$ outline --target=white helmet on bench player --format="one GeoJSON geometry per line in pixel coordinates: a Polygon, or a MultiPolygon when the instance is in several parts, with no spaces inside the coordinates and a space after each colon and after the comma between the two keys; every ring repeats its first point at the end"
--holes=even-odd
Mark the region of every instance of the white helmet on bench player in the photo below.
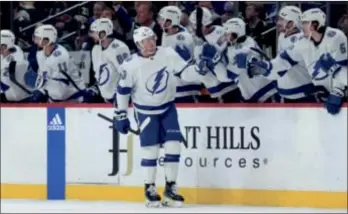
{"type": "Polygon", "coordinates": [[[166,6],[160,10],[158,17],[158,22],[162,28],[163,29],[171,28],[171,27],[180,25],[181,17],[182,14],[180,9],[176,6],[166,6]]]}
{"type": "Polygon", "coordinates": [[[0,39],[1,45],[6,45],[6,49],[10,49],[10,48],[14,47],[15,43],[15,37],[13,33],[9,30],[1,30],[0,35],[1,33],[1,37],[0,39]]]}
{"type": "Polygon", "coordinates": [[[55,43],[57,40],[57,31],[55,27],[51,25],[42,25],[38,27],[37,27],[34,32],[34,41],[37,45],[41,47],[49,45],[55,43]],[[43,43],[44,40],[47,40],[47,43],[43,43]]]}
{"type": "Polygon", "coordinates": [[[277,26],[278,30],[283,31],[290,29],[300,26],[300,24],[302,12],[300,8],[295,6],[285,6],[279,11],[278,15],[277,26]],[[290,22],[294,23],[290,26],[288,25],[290,22]]]}
{"type": "Polygon", "coordinates": [[[93,26],[93,30],[97,33],[99,40],[103,40],[112,35],[113,33],[113,24],[111,20],[107,18],[100,18],[95,21],[95,26],[93,26]]]}
{"type": "Polygon", "coordinates": [[[238,18],[233,18],[228,20],[223,24],[223,25],[226,37],[228,42],[232,43],[237,39],[241,37],[246,35],[246,25],[244,21],[242,19],[238,18]]]}
{"type": "Polygon", "coordinates": [[[305,10],[307,11],[303,12],[301,19],[302,24],[302,28],[306,36],[310,36],[313,30],[314,31],[318,31],[321,27],[325,27],[326,25],[326,14],[319,8],[312,8],[314,9],[305,10]],[[313,27],[313,22],[317,22],[317,26],[313,27]]]}

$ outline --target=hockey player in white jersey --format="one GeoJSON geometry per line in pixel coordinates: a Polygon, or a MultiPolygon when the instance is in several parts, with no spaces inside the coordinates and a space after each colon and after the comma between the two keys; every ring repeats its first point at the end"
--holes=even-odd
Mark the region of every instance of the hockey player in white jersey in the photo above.
{"type": "MultiPolygon", "coordinates": [[[[92,23],[91,30],[95,31],[95,36],[99,44],[95,45],[92,50],[92,57],[93,69],[95,74],[95,78],[97,82],[97,86],[99,90],[102,97],[104,98],[105,102],[113,103],[115,98],[115,88],[120,77],[120,66],[124,61],[124,60],[130,56],[130,51],[127,45],[123,43],[123,42],[112,37],[113,33],[113,24],[110,19],[105,18],[101,18],[92,23]]],[[[92,86],[88,91],[93,90],[92,86]]]]}
{"type": "Polygon", "coordinates": [[[56,43],[57,37],[57,30],[51,25],[41,25],[34,30],[34,42],[43,50],[37,51],[37,60],[39,67],[37,83],[37,90],[35,90],[31,98],[31,102],[41,102],[47,100],[50,102],[82,102],[85,95],[85,85],[82,76],[69,52],[62,46],[56,43]]]}
{"type": "Polygon", "coordinates": [[[327,93],[327,98],[325,102],[325,106],[328,112],[332,114],[336,114],[338,113],[343,102],[347,85],[347,38],[342,31],[326,26],[326,16],[324,12],[318,8],[308,10],[303,13],[301,19],[304,36],[290,48],[282,52],[274,59],[270,61],[264,60],[254,60],[247,62],[250,66],[257,66],[264,69],[267,72],[279,72],[290,69],[299,62],[303,60],[306,67],[311,77],[314,84],[321,87],[323,91],[327,93]]]}
{"type": "Polygon", "coordinates": [[[1,102],[27,102],[31,94],[31,89],[26,84],[25,77],[28,67],[28,63],[25,59],[24,54],[20,47],[15,44],[15,37],[13,33],[9,30],[1,30],[0,35],[1,33],[0,39],[1,45],[0,49],[1,53],[1,77],[0,81],[1,91],[1,102]]]}
{"type": "MultiPolygon", "coordinates": [[[[162,46],[167,47],[171,47],[186,61],[190,63],[193,62],[193,51],[195,45],[191,34],[186,31],[180,24],[181,16],[182,14],[180,10],[177,6],[166,6],[160,10],[158,17],[158,22],[164,31],[162,35],[162,46]]],[[[186,82],[178,78],[178,83],[175,103],[192,103],[196,101],[195,96],[200,94],[201,87],[201,83],[197,81],[195,82],[186,82]]]]}
{"type": "Polygon", "coordinates": [[[238,68],[234,62],[235,55],[244,50],[248,50],[252,47],[259,48],[255,40],[250,37],[246,35],[246,24],[242,19],[238,18],[232,18],[225,22],[223,26],[225,31],[226,37],[229,44],[226,53],[226,63],[228,75],[230,79],[237,83],[242,95],[243,102],[272,102],[272,97],[276,92],[276,85],[274,81],[271,81],[262,76],[255,76],[253,77],[249,75],[245,68],[238,68]]]}
{"type": "MultiPolygon", "coordinates": [[[[304,60],[300,61],[290,69],[279,72],[271,72],[267,74],[267,78],[277,80],[277,88],[283,102],[287,103],[300,102],[316,102],[315,95],[314,97],[315,88],[312,82],[311,78],[303,61],[304,60]]],[[[277,52],[280,53],[285,50],[292,47],[303,35],[302,31],[300,29],[301,24],[300,21],[302,13],[299,7],[293,6],[285,6],[279,11],[277,23],[277,29],[279,33],[277,48],[277,52]]]]}
{"type": "Polygon", "coordinates": [[[117,106],[114,125],[117,130],[122,133],[127,133],[130,128],[130,123],[127,117],[128,102],[131,96],[135,114],[135,118],[140,128],[140,141],[143,153],[143,157],[141,164],[144,170],[145,196],[147,206],[159,206],[161,199],[155,188],[155,183],[157,164],[159,154],[160,144],[163,144],[165,154],[164,165],[166,183],[162,205],[167,206],[180,206],[185,199],[177,193],[176,185],[181,149],[181,143],[183,140],[178,121],[177,111],[174,103],[177,83],[176,79],[178,75],[185,79],[185,75],[191,73],[195,73],[194,66],[187,66],[187,62],[180,57],[171,47],[156,47],[156,35],[149,27],[140,27],[134,31],[133,37],[139,51],[131,56],[122,66],[123,70],[116,92],[117,106]]]}
{"type": "Polygon", "coordinates": [[[197,70],[201,75],[199,78],[208,90],[212,98],[222,98],[222,100],[226,100],[237,101],[240,97],[240,93],[235,82],[228,78],[227,71],[223,61],[222,53],[226,50],[227,42],[224,34],[224,30],[222,26],[218,26],[212,25],[213,20],[213,16],[207,8],[203,7],[199,7],[190,14],[190,23],[196,31],[196,46],[194,50],[194,56],[197,70]],[[206,84],[210,81],[205,78],[213,78],[217,79],[212,83],[206,84]]]}

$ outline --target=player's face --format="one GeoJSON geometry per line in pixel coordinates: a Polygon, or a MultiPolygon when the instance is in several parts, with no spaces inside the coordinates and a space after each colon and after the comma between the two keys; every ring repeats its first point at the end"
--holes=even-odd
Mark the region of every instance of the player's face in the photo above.
{"type": "Polygon", "coordinates": [[[150,37],[145,39],[141,41],[141,44],[140,44],[143,50],[146,54],[150,54],[150,55],[156,52],[156,37],[154,36],[152,37],[150,37]]]}
{"type": "Polygon", "coordinates": [[[225,37],[226,41],[230,44],[234,44],[237,40],[237,39],[234,35],[236,34],[232,33],[225,33],[225,37]]]}
{"type": "Polygon", "coordinates": [[[311,35],[312,25],[311,27],[311,22],[307,21],[303,21],[302,24],[302,28],[304,36],[306,36],[306,37],[311,35]]]}
{"type": "Polygon", "coordinates": [[[280,32],[284,32],[285,31],[286,19],[285,21],[282,17],[278,17],[277,19],[276,26],[278,31],[280,32]]]}
{"type": "Polygon", "coordinates": [[[103,31],[98,34],[97,33],[98,39],[99,40],[103,40],[107,38],[106,33],[103,31]]]}
{"type": "Polygon", "coordinates": [[[162,18],[164,17],[159,17],[158,20],[159,25],[161,26],[162,30],[164,30],[168,29],[172,27],[171,21],[167,19],[162,18]]]}

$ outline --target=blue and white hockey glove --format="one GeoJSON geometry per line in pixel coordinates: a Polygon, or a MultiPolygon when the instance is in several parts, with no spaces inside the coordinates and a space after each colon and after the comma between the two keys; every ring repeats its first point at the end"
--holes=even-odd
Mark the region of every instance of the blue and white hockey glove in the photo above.
{"type": "Polygon", "coordinates": [[[262,75],[267,76],[269,73],[272,67],[271,63],[267,61],[264,61],[255,57],[250,57],[248,53],[243,53],[243,52],[235,55],[234,60],[235,65],[240,69],[246,69],[248,75],[251,79],[253,76],[257,76],[262,75]]]}
{"type": "Polygon", "coordinates": [[[319,59],[320,64],[322,69],[329,74],[332,74],[333,78],[340,69],[341,71],[341,67],[337,62],[332,56],[330,53],[325,53],[324,55],[323,53],[319,59]]]}
{"type": "Polygon", "coordinates": [[[268,76],[269,75],[271,70],[272,70],[272,65],[269,61],[258,59],[254,57],[248,61],[248,73],[250,72],[249,76],[250,75],[255,76],[255,75],[259,75],[268,76]]]}
{"type": "Polygon", "coordinates": [[[84,93],[84,97],[83,98],[85,103],[89,103],[92,102],[98,97],[99,93],[99,92],[96,86],[92,86],[90,87],[85,89],[84,93]]]}
{"type": "Polygon", "coordinates": [[[198,65],[195,65],[195,69],[199,74],[203,76],[207,74],[207,73],[211,71],[208,67],[209,66],[207,61],[203,60],[202,60],[198,62],[198,65]]]}
{"type": "Polygon", "coordinates": [[[343,95],[337,92],[331,92],[327,99],[326,103],[324,105],[328,112],[329,113],[333,115],[338,114],[341,108],[343,101],[343,95]]]}
{"type": "Polygon", "coordinates": [[[205,43],[202,48],[202,52],[200,56],[199,55],[198,68],[198,72],[202,75],[204,75],[209,71],[213,72],[214,70],[215,65],[217,64],[220,58],[220,53],[219,55],[218,51],[215,46],[205,43]]]}
{"type": "Polygon", "coordinates": [[[130,129],[130,122],[127,116],[127,112],[125,111],[115,111],[114,124],[114,126],[115,130],[123,134],[127,134],[130,129]]]}
{"type": "Polygon", "coordinates": [[[237,68],[242,69],[247,69],[248,63],[248,53],[245,53],[241,52],[237,54],[234,57],[234,65],[238,66],[237,67],[237,68]]]}
{"type": "Polygon", "coordinates": [[[29,97],[29,102],[47,102],[47,95],[43,93],[43,92],[39,90],[35,90],[32,94],[30,98],[29,97]]]}

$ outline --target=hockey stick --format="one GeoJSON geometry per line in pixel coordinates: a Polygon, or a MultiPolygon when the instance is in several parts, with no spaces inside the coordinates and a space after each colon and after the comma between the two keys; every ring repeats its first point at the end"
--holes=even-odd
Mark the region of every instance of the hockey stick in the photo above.
{"type": "MultiPolygon", "coordinates": [[[[106,117],[106,116],[99,113],[98,112],[97,116],[111,123],[113,123],[113,120],[110,118],[106,117]]],[[[137,130],[135,130],[131,128],[130,129],[129,131],[134,134],[137,135],[141,134],[140,133],[140,128],[137,130]]],[[[143,123],[145,123],[146,120],[145,119],[143,123]]],[[[149,120],[148,123],[150,122],[149,120]]]]}
{"type": "Polygon", "coordinates": [[[260,56],[268,61],[270,61],[271,60],[266,53],[258,48],[253,47],[249,48],[254,52],[258,53],[260,56]]]}
{"type": "Polygon", "coordinates": [[[74,87],[77,91],[81,92],[82,91],[78,85],[77,87],[77,85],[73,79],[66,73],[67,72],[61,69],[59,69],[59,73],[60,71],[68,80],[74,87]]]}

